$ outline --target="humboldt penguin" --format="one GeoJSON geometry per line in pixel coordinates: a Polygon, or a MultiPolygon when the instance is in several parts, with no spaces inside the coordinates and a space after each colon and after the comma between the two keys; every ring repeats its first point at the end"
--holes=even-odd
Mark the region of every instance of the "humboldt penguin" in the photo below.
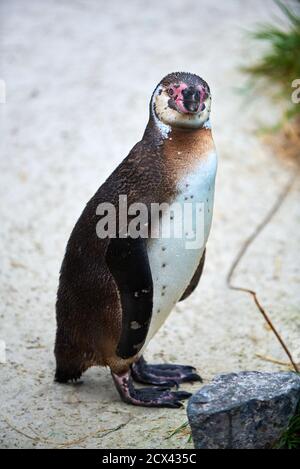
{"type": "Polygon", "coordinates": [[[61,268],[56,307],[57,328],[55,348],[56,366],[55,381],[62,383],[79,379],[83,372],[92,366],[109,366],[116,387],[123,401],[136,406],[179,408],[191,393],[171,389],[183,382],[202,381],[194,367],[171,364],[148,364],[143,356],[144,350],[166,319],[176,303],[188,297],[197,286],[203,270],[206,244],[211,226],[217,158],[210,125],[211,94],[208,84],[196,74],[177,72],[165,76],[155,88],[150,101],[150,117],[142,138],[98,190],[85,207],[70,236],[61,268]],[[184,223],[180,235],[173,235],[178,223],[178,216],[169,208],[175,206],[187,212],[188,227],[184,223]],[[135,231],[128,226],[135,221],[132,207],[144,208],[146,215],[135,231]],[[161,228],[164,221],[170,221],[169,236],[163,235],[161,228]],[[127,219],[119,212],[124,198],[128,208],[127,219]],[[105,237],[102,232],[110,223],[118,230],[109,229],[105,237]],[[158,216],[152,217],[152,206],[159,207],[158,216]],[[136,388],[133,381],[153,386],[136,388]],[[193,242],[196,238],[197,225],[201,232],[197,242],[193,242]],[[109,215],[109,207],[113,208],[114,221],[109,215]],[[194,223],[198,215],[201,223],[194,223]]]}

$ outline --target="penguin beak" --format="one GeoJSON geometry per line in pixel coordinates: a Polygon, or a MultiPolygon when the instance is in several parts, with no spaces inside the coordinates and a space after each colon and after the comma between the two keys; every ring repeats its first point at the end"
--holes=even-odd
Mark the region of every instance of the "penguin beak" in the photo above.
{"type": "Polygon", "coordinates": [[[208,96],[207,91],[203,86],[198,86],[188,85],[184,83],[179,84],[175,85],[169,89],[168,93],[171,97],[169,101],[170,107],[174,109],[174,105],[176,110],[183,114],[195,114],[201,112],[205,110],[206,106],[205,102],[208,96]]]}
{"type": "Polygon", "coordinates": [[[205,104],[200,102],[201,95],[199,90],[192,86],[188,87],[182,91],[183,101],[183,105],[187,113],[196,113],[199,111],[200,105],[201,103],[201,111],[205,109],[205,104]]]}

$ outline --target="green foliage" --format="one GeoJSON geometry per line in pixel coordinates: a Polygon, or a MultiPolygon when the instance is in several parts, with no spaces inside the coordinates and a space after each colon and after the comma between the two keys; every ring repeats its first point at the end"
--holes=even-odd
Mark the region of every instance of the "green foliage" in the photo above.
{"type": "Polygon", "coordinates": [[[168,437],[165,438],[167,439],[171,438],[174,436],[179,434],[182,435],[186,435],[188,436],[187,441],[187,443],[190,443],[192,441],[192,437],[191,432],[188,421],[186,421],[170,433],[168,437]]]}
{"type": "Polygon", "coordinates": [[[255,87],[262,87],[270,92],[273,98],[282,102],[285,108],[285,117],[289,119],[300,113],[300,104],[294,104],[291,100],[291,95],[294,90],[291,86],[293,81],[300,77],[300,2],[294,3],[293,10],[288,6],[279,0],[275,1],[284,14],[288,21],[288,27],[284,29],[270,24],[261,25],[257,31],[251,33],[251,37],[256,41],[264,42],[268,46],[266,51],[258,62],[252,65],[242,68],[243,71],[250,75],[254,83],[255,87]]]}
{"type": "Polygon", "coordinates": [[[281,437],[277,445],[276,444],[276,448],[281,449],[300,449],[300,406],[299,406],[295,416],[291,419],[287,428],[281,437]]]}

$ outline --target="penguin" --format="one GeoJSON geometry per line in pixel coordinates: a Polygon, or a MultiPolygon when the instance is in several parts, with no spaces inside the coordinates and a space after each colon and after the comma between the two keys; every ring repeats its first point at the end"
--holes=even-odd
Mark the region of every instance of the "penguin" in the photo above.
{"type": "Polygon", "coordinates": [[[150,101],[149,120],[142,138],[98,190],[85,207],[70,236],[61,268],[56,303],[57,330],[54,350],[56,361],[55,380],[60,383],[77,380],[91,366],[109,367],[116,388],[123,402],[137,406],[179,408],[191,394],[178,389],[179,383],[202,380],[194,367],[172,364],[149,364],[143,357],[145,349],[162,325],[177,302],[185,299],[194,291],[201,277],[205,260],[205,248],[211,227],[217,159],[210,123],[211,95],[209,85],[196,74],[177,71],[164,77],[155,88],[150,101]],[[189,233],[183,228],[181,236],[163,236],[156,225],[169,220],[173,230],[178,220],[168,208],[175,205],[180,208],[188,207],[189,233]],[[121,197],[126,197],[127,207],[141,204],[148,210],[143,225],[143,233],[133,234],[128,225],[134,221],[132,213],[120,223],[121,197]],[[108,236],[99,236],[97,227],[107,214],[98,209],[106,204],[115,209],[118,232],[108,236]],[[186,244],[195,234],[196,226],[193,220],[198,214],[201,221],[201,241],[191,248],[186,244]],[[151,216],[153,206],[164,207],[154,221],[151,216]],[[136,388],[134,382],[152,385],[136,388]]]}

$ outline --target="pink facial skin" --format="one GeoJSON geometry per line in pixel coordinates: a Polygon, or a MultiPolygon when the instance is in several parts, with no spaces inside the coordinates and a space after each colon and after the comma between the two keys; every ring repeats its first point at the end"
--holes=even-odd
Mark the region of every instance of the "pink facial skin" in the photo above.
{"type": "MultiPolygon", "coordinates": [[[[170,96],[174,101],[178,109],[181,113],[187,114],[190,112],[184,107],[183,100],[183,96],[182,94],[183,90],[187,88],[189,86],[185,83],[181,83],[178,85],[170,85],[168,89],[168,92],[170,96]]],[[[198,86],[197,89],[199,90],[200,94],[200,100],[199,107],[197,111],[198,113],[199,109],[203,111],[203,104],[207,96],[205,90],[202,86],[198,86]]]]}
{"type": "Polygon", "coordinates": [[[182,91],[188,87],[185,83],[180,83],[178,87],[178,85],[171,85],[168,90],[170,95],[174,100],[175,103],[179,111],[183,113],[188,113],[183,104],[183,100],[182,91]]]}

